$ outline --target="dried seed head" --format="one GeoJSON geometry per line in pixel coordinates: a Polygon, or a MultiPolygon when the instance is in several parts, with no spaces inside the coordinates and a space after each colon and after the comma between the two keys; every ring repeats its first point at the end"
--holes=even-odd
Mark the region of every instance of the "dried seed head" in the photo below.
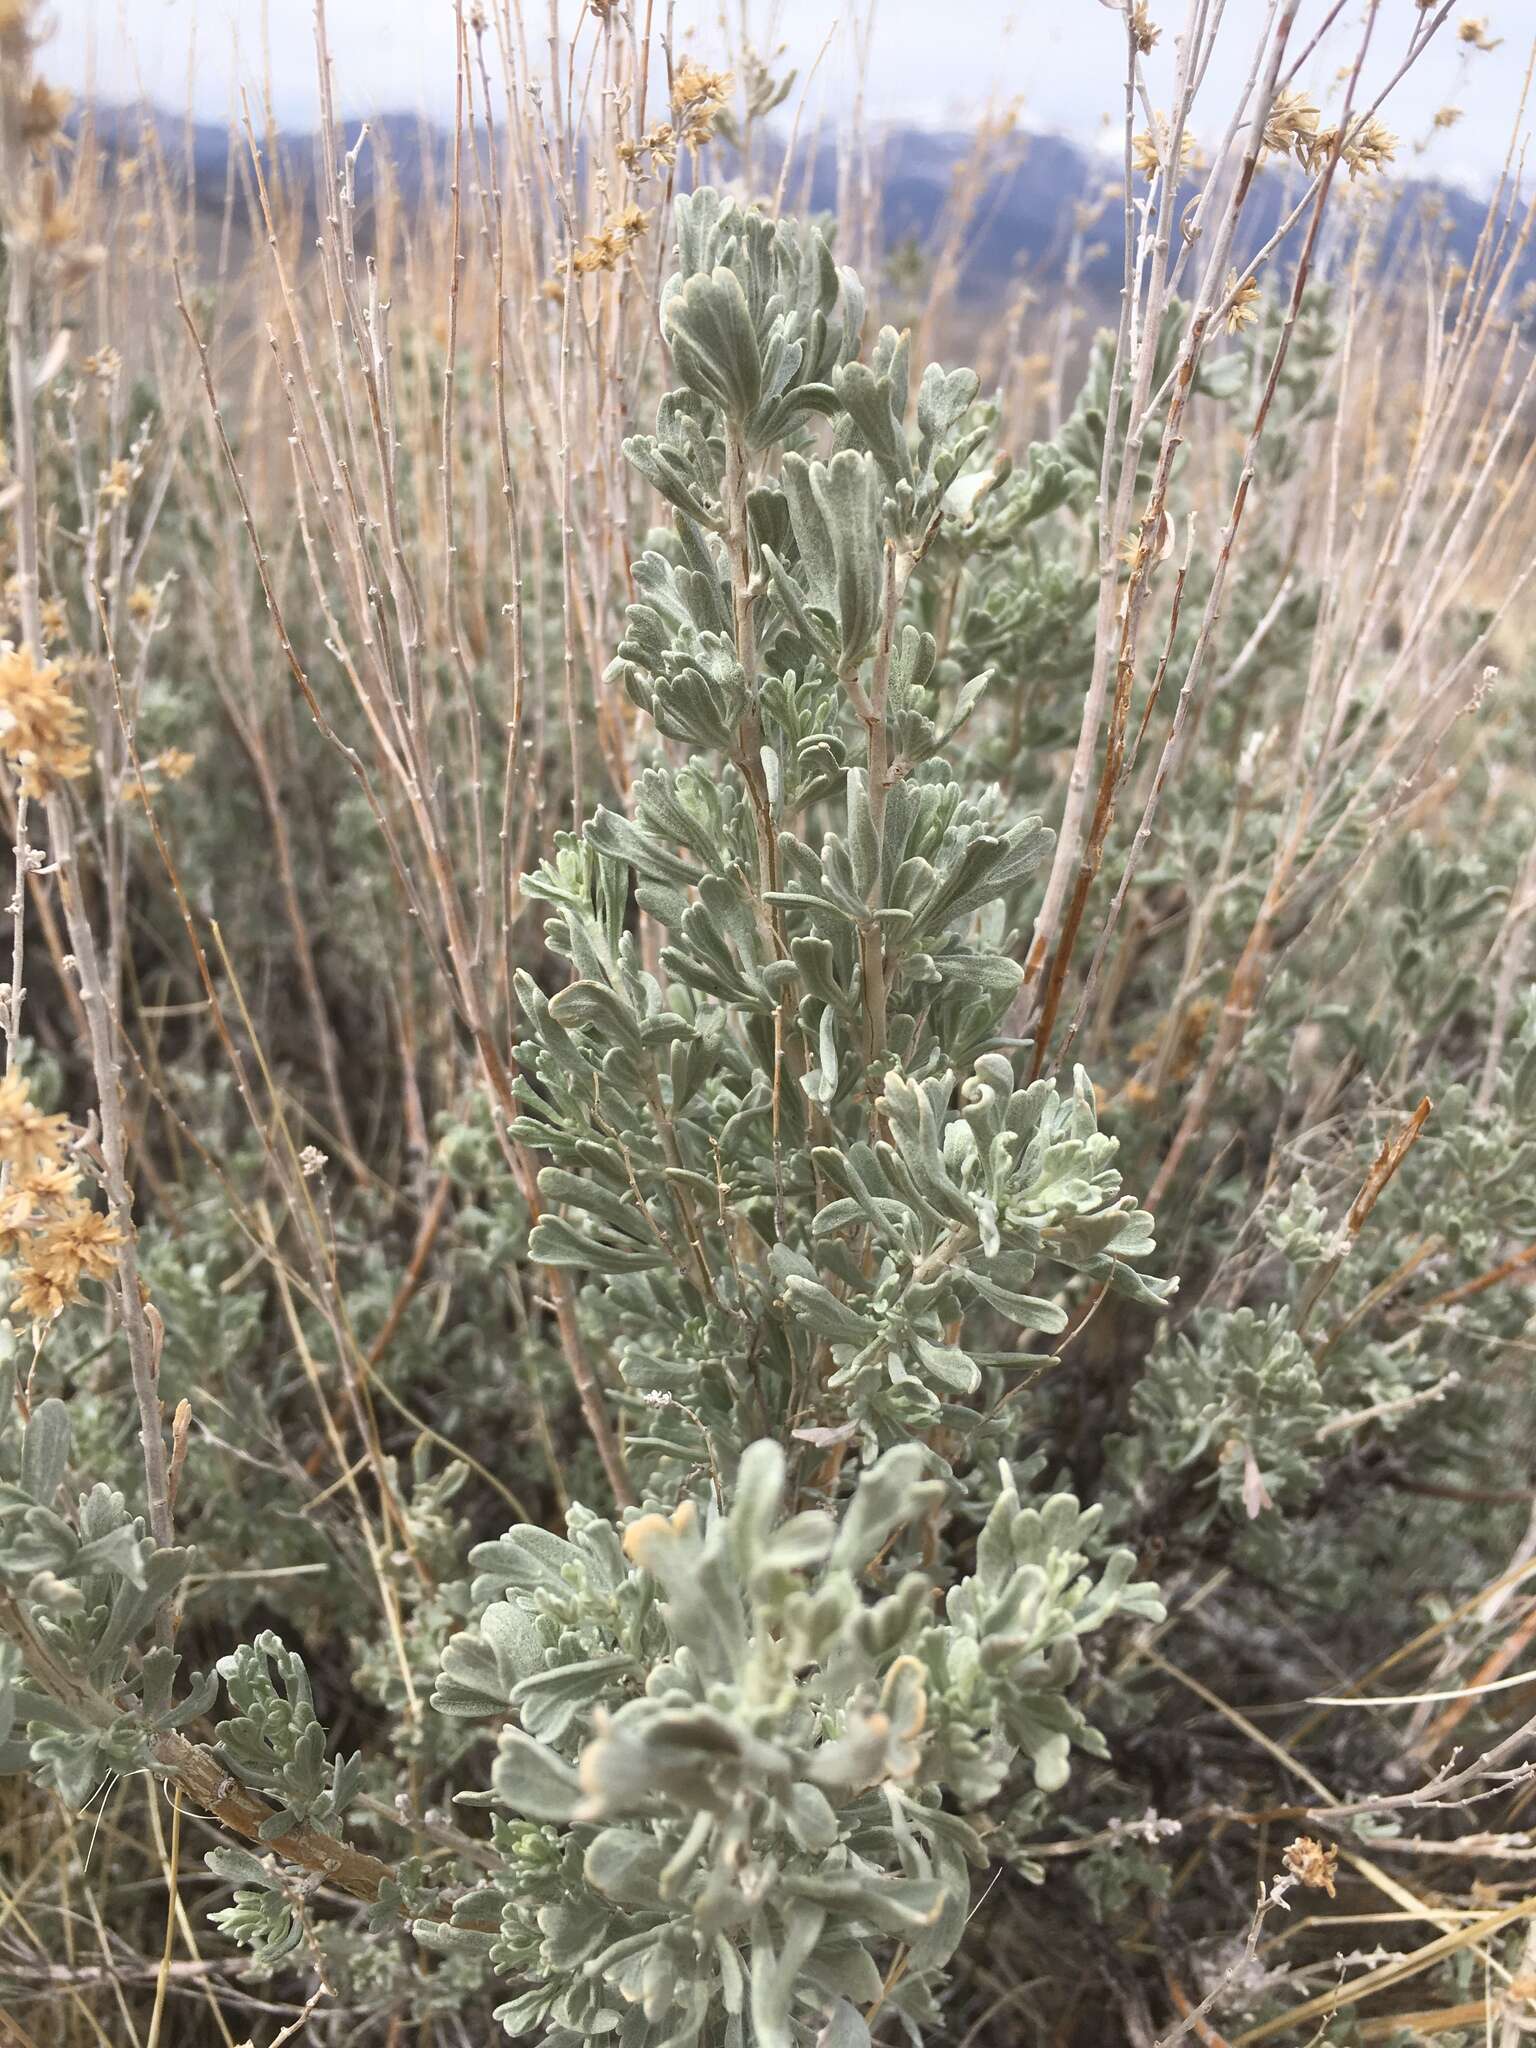
{"type": "Polygon", "coordinates": [[[677,127],[683,141],[696,151],[712,138],[715,126],[735,82],[730,72],[712,70],[692,58],[685,58],[672,78],[671,104],[677,127]]]}
{"type": "Polygon", "coordinates": [[[1337,1847],[1323,1845],[1308,1836],[1299,1836],[1290,1843],[1282,1854],[1287,1871],[1305,1887],[1322,1891],[1332,1898],[1336,1895],[1336,1874],[1339,1853],[1337,1847]]]}
{"type": "Polygon", "coordinates": [[[1319,108],[1303,92],[1281,89],[1275,96],[1265,121],[1262,139],[1264,149],[1275,154],[1302,157],[1318,136],[1320,120],[1319,108]]]}
{"type": "Polygon", "coordinates": [[[1258,320],[1261,296],[1256,278],[1250,276],[1239,282],[1238,273],[1234,270],[1228,273],[1224,289],[1227,296],[1224,324],[1229,335],[1240,333],[1258,320]]]}
{"type": "MultiPolygon", "coordinates": [[[[1173,152],[1169,121],[1166,115],[1160,111],[1155,114],[1153,127],[1134,134],[1132,145],[1132,167],[1150,181],[1162,169],[1169,168],[1173,152]]],[[[1185,126],[1179,133],[1176,165],[1171,166],[1177,176],[1195,165],[1193,136],[1185,126]]]]}
{"type": "Polygon", "coordinates": [[[0,750],[20,769],[23,792],[32,796],[48,796],[61,780],[77,779],[88,771],[90,756],[80,736],[85,714],[69,696],[58,663],[38,663],[30,646],[0,642],[0,750]]]}
{"type": "Polygon", "coordinates": [[[1352,179],[1382,169],[1395,158],[1398,139],[1375,115],[1364,118],[1342,134],[1337,128],[1321,129],[1311,141],[1298,143],[1297,152],[1310,172],[1318,170],[1336,150],[1352,179]]]}
{"type": "Polygon", "coordinates": [[[1161,32],[1151,21],[1146,0],[1137,0],[1130,12],[1129,19],[1130,32],[1137,51],[1142,54],[1150,53],[1160,37],[1161,32]]]}

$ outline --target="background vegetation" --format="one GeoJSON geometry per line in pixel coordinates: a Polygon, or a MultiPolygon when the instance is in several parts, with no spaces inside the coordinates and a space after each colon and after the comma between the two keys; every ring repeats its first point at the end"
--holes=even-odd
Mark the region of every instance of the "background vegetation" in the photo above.
{"type": "Polygon", "coordinates": [[[0,1510],[0,2038],[24,2044],[276,2042],[725,2044],[1517,2042],[1536,2017],[1530,1273],[1536,1269],[1536,840],[1530,794],[1533,359],[1517,149],[1470,247],[1392,205],[1391,84],[1418,63],[1475,81],[1495,34],[1448,6],[1265,7],[1240,106],[1200,95],[1220,6],[1128,8],[1121,175],[1074,217],[1063,282],[1021,275],[985,323],[953,288],[1009,127],[986,127],[928,247],[887,249],[863,119],[836,138],[837,206],[814,216],[804,89],[741,24],[721,65],[620,0],[535,26],[501,1],[460,11],[454,131],[401,166],[332,107],[306,163],[250,107],[214,191],[165,128],[68,120],[26,0],[0,0],[0,169],[5,285],[0,807],[16,851],[0,1104],[0,1244],[10,1268],[0,1510]],[[1105,216],[1124,273],[1103,332],[1078,294],[1105,216]],[[1341,68],[1326,106],[1297,83],[1321,33],[1341,68]],[[1143,70],[1178,42],[1171,102],[1154,106],[1143,70]]]}

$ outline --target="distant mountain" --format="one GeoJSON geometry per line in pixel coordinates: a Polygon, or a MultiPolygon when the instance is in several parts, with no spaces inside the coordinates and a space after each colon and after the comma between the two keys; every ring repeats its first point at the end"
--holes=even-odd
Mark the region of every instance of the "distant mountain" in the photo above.
{"type": "MultiPolygon", "coordinates": [[[[1001,298],[1023,274],[1043,283],[1059,278],[1068,259],[1077,208],[1101,201],[1110,186],[1118,186],[1118,169],[1103,158],[1057,136],[1041,133],[1010,141],[1007,164],[982,169],[964,240],[956,287],[958,295],[982,307],[1001,298]]],[[[911,250],[921,261],[941,231],[958,176],[969,176],[978,141],[970,133],[903,127],[887,131],[874,145],[885,250],[911,250]]],[[[1398,265],[1421,248],[1426,234],[1448,259],[1469,262],[1484,222],[1486,204],[1457,187],[1410,179],[1394,188],[1395,200],[1379,222],[1383,262],[1398,265]]],[[[203,204],[221,206],[232,145],[227,128],[187,123],[163,112],[101,106],[92,112],[97,134],[108,153],[139,151],[146,117],[168,162],[183,173],[189,166],[203,204]]],[[[451,137],[414,114],[388,113],[368,119],[373,148],[362,153],[357,172],[360,201],[369,203],[382,154],[408,199],[446,169],[451,137]]],[[[1084,282],[1093,293],[1117,292],[1123,268],[1123,209],[1114,201],[1102,206],[1085,236],[1084,282]]],[[[1295,187],[1280,170],[1262,172],[1245,210],[1246,255],[1267,239],[1296,198],[1295,187]]],[[[317,169],[317,136],[282,130],[276,143],[290,177],[311,188],[317,169]]],[[[839,187],[835,146],[825,143],[814,158],[809,187],[813,209],[835,214],[839,187]]],[[[1536,279],[1536,247],[1523,257],[1515,289],[1536,279]]],[[[354,138],[360,121],[349,116],[345,133],[354,138]]]]}

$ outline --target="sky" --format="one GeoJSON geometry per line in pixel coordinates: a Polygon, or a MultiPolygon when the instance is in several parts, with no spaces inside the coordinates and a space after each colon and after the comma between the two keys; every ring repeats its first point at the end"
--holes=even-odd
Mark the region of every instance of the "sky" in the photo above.
{"type": "MultiPolygon", "coordinates": [[[[1023,125],[1089,143],[1103,139],[1123,60],[1124,29],[1104,0],[879,0],[863,93],[874,122],[965,128],[993,101],[1019,101],[1023,125]]],[[[283,125],[308,127],[315,115],[314,0],[51,0],[55,29],[44,67],[56,81],[112,101],[148,99],[181,112],[190,101],[199,118],[222,122],[237,103],[238,86],[260,84],[266,43],[275,108],[283,125]]],[[[1480,189],[1498,173],[1516,122],[1536,29],[1536,0],[1470,0],[1397,92],[1384,117],[1406,143],[1402,162],[1416,172],[1480,189]],[[1467,50],[1454,39],[1454,24],[1463,11],[1485,21],[1502,45],[1489,54],[1467,50]],[[1455,126],[1435,128],[1437,109],[1460,108],[1455,126]]],[[[342,111],[356,115],[388,111],[451,112],[454,0],[325,0],[342,111]]],[[[1208,106],[1212,124],[1239,86],[1266,0],[1227,0],[1223,33],[1199,105],[1208,106]]],[[[820,51],[838,10],[827,0],[759,0],[752,10],[803,73],[820,51]]],[[[809,110],[834,118],[850,104],[858,78],[851,36],[840,30],[819,66],[809,110]]],[[[677,47],[704,56],[718,43],[719,0],[676,0],[677,47]]],[[[1338,27],[1302,77],[1322,100],[1368,1],[1347,0],[1338,27]]],[[[1172,49],[1188,0],[1149,0],[1152,20],[1165,31],[1150,61],[1152,96],[1171,73],[1172,49]]],[[[1416,0],[1380,0],[1377,67],[1396,68],[1416,0]]],[[[1301,0],[1298,38],[1326,14],[1333,0],[1301,0]]],[[[586,0],[555,0],[567,24],[576,21],[586,0]]],[[[543,19],[543,0],[529,0],[531,17],[543,19]]]]}

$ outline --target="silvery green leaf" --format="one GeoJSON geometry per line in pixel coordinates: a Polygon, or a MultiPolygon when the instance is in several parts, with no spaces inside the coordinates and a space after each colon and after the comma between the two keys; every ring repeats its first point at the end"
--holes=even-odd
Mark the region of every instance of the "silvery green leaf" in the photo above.
{"type": "MultiPolygon", "coordinates": [[[[94,1639],[94,1654],[98,1659],[112,1657],[127,1648],[174,1592],[185,1575],[190,1556],[180,1548],[158,1551],[146,1544],[135,1546],[142,1571],[137,1579],[126,1575],[113,1587],[107,1622],[94,1639]]],[[[77,1571],[86,1553],[82,1551],[76,1561],[77,1571]]]]}
{"type": "Polygon", "coordinates": [[[512,1702],[513,1691],[520,1680],[541,1667],[543,1658],[542,1644],[532,1620],[515,1603],[503,1600],[488,1607],[477,1628],[460,1632],[446,1643],[431,1703],[437,1711],[456,1716],[504,1712],[512,1702]]]}
{"type": "Polygon", "coordinates": [[[593,1174],[577,1175],[555,1167],[546,1167],[540,1170],[538,1185],[541,1196],[550,1204],[564,1204],[582,1210],[604,1222],[623,1237],[638,1241],[637,1248],[652,1249],[645,1216],[626,1189],[627,1198],[602,1185],[593,1174]]]}
{"type": "Polygon", "coordinates": [[[731,419],[744,424],[758,403],[762,389],[762,363],[751,314],[739,277],[729,269],[718,265],[711,273],[692,276],[666,302],[663,325],[675,367],[690,389],[719,406],[731,419]]]}
{"type": "Polygon", "coordinates": [[[229,1939],[251,1949],[257,1964],[267,1968],[295,1949],[303,1937],[303,1923],[293,1901],[268,1877],[264,1884],[237,1889],[232,1905],[209,1916],[229,1939]]]}
{"type": "Polygon", "coordinates": [[[1527,1122],[1536,1121],[1536,1043],[1524,1052],[1516,1067],[1511,1087],[1511,1103],[1517,1116],[1527,1122]]]}
{"type": "Polygon", "coordinates": [[[830,1849],[839,1837],[839,1826],[836,1814],[823,1793],[814,1785],[802,1782],[791,1786],[786,1809],[787,1824],[796,1841],[807,1851],[830,1849]]]}
{"type": "Polygon", "coordinates": [[[17,1681],[21,1674],[21,1656],[18,1647],[7,1640],[0,1640],[0,1748],[8,1742],[17,1717],[17,1681]]]}
{"type": "Polygon", "coordinates": [[[845,672],[863,660],[879,626],[883,573],[883,548],[880,526],[881,485],[878,466],[871,457],[844,449],[828,463],[808,462],[796,454],[785,455],[784,481],[795,538],[814,604],[839,622],[838,664],[845,672]]]}
{"type": "Polygon", "coordinates": [[[832,1008],[847,1014],[851,1007],[849,993],[837,981],[834,974],[835,950],[828,940],[812,936],[800,936],[791,940],[791,953],[807,992],[832,1008]]]}
{"type": "Polygon", "coordinates": [[[678,856],[675,850],[623,816],[600,807],[587,827],[588,836],[593,844],[613,857],[625,861],[642,878],[681,888],[696,886],[703,870],[678,856]]]}
{"type": "Polygon", "coordinates": [[[424,1918],[416,1918],[410,1923],[409,1932],[422,1947],[441,1955],[462,1955],[481,1960],[488,1959],[494,1944],[494,1937],[482,1930],[424,1918]]]}
{"type": "Polygon", "coordinates": [[[840,1065],[838,1046],[838,1021],[836,1013],[830,1008],[824,1008],[818,1030],[818,1064],[802,1077],[802,1084],[808,1096],[826,1109],[835,1102],[839,1085],[840,1065]]]}
{"type": "Polygon", "coordinates": [[[796,1272],[790,1272],[780,1280],[784,1295],[794,1310],[798,1321],[817,1335],[855,1344],[864,1342],[876,1333],[877,1325],[840,1300],[819,1280],[808,1279],[796,1272]]]}
{"type": "Polygon", "coordinates": [[[980,1371],[966,1353],[954,1346],[933,1343],[919,1336],[913,1336],[913,1346],[928,1375],[961,1394],[973,1392],[980,1383],[980,1371]]]}
{"type": "Polygon", "coordinates": [[[713,526],[717,519],[716,509],[700,487],[701,480],[682,448],[665,445],[659,436],[640,435],[626,439],[622,445],[626,461],[663,496],[687,516],[703,525],[713,526]]]}
{"type": "MultiPolygon", "coordinates": [[[[656,1764],[648,1744],[629,1726],[612,1723],[603,1728],[583,1752],[581,1782],[583,1797],[579,1811],[586,1820],[643,1809],[661,1790],[656,1764]]],[[[688,1802],[696,1806],[711,1795],[707,1779],[700,1777],[697,1788],[700,1797],[688,1802]]]]}
{"type": "Polygon", "coordinates": [[[574,1817],[582,1797],[582,1783],[576,1772],[545,1745],[509,1725],[499,1732],[497,1757],[492,1768],[492,1787],[498,1802],[512,1812],[534,1820],[566,1823],[574,1817]]]}
{"type": "Polygon", "coordinates": [[[614,990],[595,981],[579,980],[569,984],[550,1000],[550,1013],[566,1028],[588,1025],[615,1039],[637,1055],[642,1050],[638,1024],[629,1009],[614,990]]]}
{"type": "Polygon", "coordinates": [[[615,1827],[601,1830],[587,1846],[582,1869],[587,1882],[604,1895],[622,1904],[654,1907],[661,1895],[660,1881],[667,1851],[655,1838],[628,1828],[615,1827]]]}
{"type": "Polygon", "coordinates": [[[975,399],[979,388],[979,380],[971,369],[959,369],[946,373],[936,364],[929,363],[919,386],[917,415],[920,441],[920,458],[926,466],[931,461],[936,445],[953,432],[975,399]]]}
{"type": "Polygon", "coordinates": [[[234,1846],[221,1846],[206,1852],[203,1859],[206,1866],[217,1875],[232,1883],[247,1885],[262,1889],[282,1891],[282,1879],[269,1865],[248,1851],[234,1846]]]}
{"type": "Polygon", "coordinates": [[[589,1715],[594,1703],[602,1698],[607,1684],[629,1668],[630,1660],[622,1652],[534,1671],[514,1685],[511,1700],[528,1732],[543,1742],[558,1742],[575,1720],[589,1715]]]}
{"type": "Polygon", "coordinates": [[[970,1266],[965,1269],[964,1284],[980,1298],[1019,1327],[1054,1335],[1067,1327],[1067,1315],[1059,1304],[1005,1287],[970,1266]]]}
{"type": "MultiPolygon", "coordinates": [[[[759,1553],[758,1570],[764,1573],[797,1573],[814,1567],[827,1557],[836,1534],[836,1524],[830,1516],[819,1510],[806,1510],[776,1525],[759,1553]]],[[[812,1440],[807,1432],[795,1432],[803,1440],[812,1440]]]]}
{"type": "Polygon", "coordinates": [[[826,1916],[814,1907],[798,1901],[784,1910],[782,1948],[776,1951],[766,1938],[754,1943],[751,1974],[751,2013],[755,2040],[759,2048],[795,2048],[790,2011],[806,1964],[820,1937],[826,1916]]]}
{"type": "MultiPolygon", "coordinates": [[[[77,1574],[106,1570],[118,1573],[141,1589],[145,1587],[151,1547],[139,1537],[134,1526],[124,1523],[116,1527],[104,1528],[89,1541],[82,1544],[73,1561],[73,1568],[77,1574]]],[[[82,1515],[82,1533],[88,1524],[82,1515]]]]}
{"type": "Polygon", "coordinates": [[[540,1592],[566,1594],[578,1570],[578,1553],[570,1542],[536,1525],[520,1525],[496,1540],[474,1546],[469,1559],[479,1572],[471,1587],[472,1597],[479,1603],[489,1602],[507,1590],[531,1597],[540,1592]]]}
{"type": "Polygon", "coordinates": [[[943,1152],[943,1109],[950,1089],[948,1075],[936,1081],[914,1084],[894,1069],[886,1076],[882,1098],[899,1162],[909,1176],[914,1193],[939,1216],[964,1221],[973,1221],[973,1207],[946,1169],[943,1152]]]}
{"type": "Polygon", "coordinates": [[[547,1215],[540,1218],[529,1237],[529,1256],[543,1265],[585,1268],[608,1273],[631,1272],[652,1269],[665,1263],[665,1254],[661,1247],[639,1249],[631,1240],[623,1247],[576,1229],[564,1217],[547,1215]]]}
{"type": "Polygon", "coordinates": [[[786,1874],[785,1889],[820,1906],[844,1908],[883,1932],[904,1938],[918,1935],[936,1924],[946,1905],[946,1886],[931,1879],[888,1878],[877,1881],[854,1873],[804,1874],[786,1874]]]}
{"type": "Polygon", "coordinates": [[[30,1758],[38,1775],[55,1790],[67,1808],[80,1810],[102,1776],[101,1732],[93,1730],[32,1737],[30,1758]]]}
{"type": "Polygon", "coordinates": [[[928,1456],[916,1443],[895,1446],[863,1471],[843,1517],[829,1561],[832,1567],[858,1575],[883,1546],[890,1533],[918,1519],[945,1492],[941,1482],[922,1480],[928,1456]]]}
{"type": "Polygon", "coordinates": [[[79,1707],[54,1698],[50,1695],[28,1689],[22,1693],[22,1704],[26,1721],[74,1734],[84,1734],[92,1731],[95,1725],[88,1713],[79,1707]]]}
{"type": "Polygon", "coordinates": [[[1066,1783],[1070,1775],[1070,1741],[1065,1733],[1054,1732],[1045,1736],[1026,1752],[1030,1757],[1037,1789],[1046,1792],[1059,1791],[1066,1783]]]}
{"type": "Polygon", "coordinates": [[[1149,1581],[1132,1581],[1130,1575],[1136,1569],[1137,1559],[1134,1552],[1121,1548],[1111,1552],[1105,1561],[1101,1578],[1093,1593],[1092,1602],[1078,1622],[1079,1627],[1095,1627],[1099,1619],[1115,1611],[1155,1622],[1164,1620],[1166,1612],[1156,1585],[1149,1581]]]}
{"type": "Polygon", "coordinates": [[[728,1525],[731,1560],[742,1580],[747,1581],[768,1542],[781,1509],[785,1476],[785,1458],[778,1444],[762,1439],[746,1448],[738,1467],[734,1497],[728,1525]]]}
{"type": "Polygon", "coordinates": [[[869,903],[875,900],[881,880],[881,846],[871,818],[867,780],[863,770],[849,770],[846,787],[848,838],[855,890],[869,903]]]}
{"type": "Polygon", "coordinates": [[[946,985],[975,989],[990,994],[1012,995],[1020,984],[1024,972],[1018,963],[1004,957],[983,952],[947,952],[936,954],[933,962],[936,978],[946,985]]]}
{"type": "Polygon", "coordinates": [[[816,2038],[816,2048],[869,2048],[871,2037],[867,2023],[857,2008],[844,1999],[839,1999],[821,2027],[816,2038]]]}
{"type": "Polygon", "coordinates": [[[832,382],[838,402],[843,406],[864,445],[879,463],[889,483],[912,478],[912,466],[894,384],[888,376],[881,376],[863,363],[851,362],[837,372],[832,382]]]}
{"type": "Polygon", "coordinates": [[[63,1402],[50,1397],[34,1409],[23,1432],[20,1479],[23,1490],[35,1501],[45,1507],[51,1506],[65,1475],[69,1458],[71,1433],[68,1411],[63,1402]]]}

